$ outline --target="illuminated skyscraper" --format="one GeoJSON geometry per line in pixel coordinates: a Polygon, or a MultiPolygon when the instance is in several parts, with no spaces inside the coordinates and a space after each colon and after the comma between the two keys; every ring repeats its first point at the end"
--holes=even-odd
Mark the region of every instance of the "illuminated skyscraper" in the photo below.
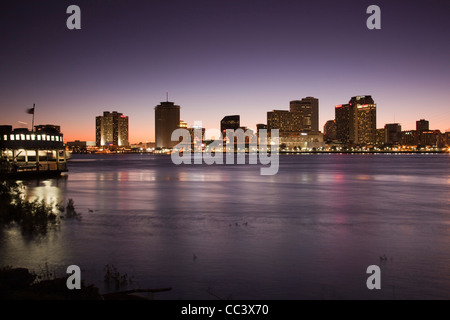
{"type": "Polygon", "coordinates": [[[237,129],[240,127],[240,116],[238,115],[228,115],[230,116],[225,116],[221,121],[220,126],[222,135],[225,136],[225,131],[228,129],[236,130],[237,129]]]}
{"type": "Polygon", "coordinates": [[[166,101],[155,107],[155,138],[156,148],[171,148],[178,144],[178,141],[171,141],[171,136],[173,131],[179,128],[180,122],[180,106],[176,105],[172,102],[166,101]]]}
{"type": "Polygon", "coordinates": [[[300,131],[319,131],[319,103],[317,98],[311,97],[307,97],[300,100],[296,100],[290,101],[290,112],[296,112],[300,113],[302,130],[300,131]]]}
{"type": "Polygon", "coordinates": [[[350,109],[350,104],[343,104],[335,106],[335,118],[336,134],[336,138],[339,142],[344,143],[350,143],[350,128],[353,121],[353,114],[350,109]]]}
{"type": "Polygon", "coordinates": [[[303,120],[302,113],[298,112],[291,112],[287,110],[275,110],[267,112],[267,129],[269,130],[273,129],[277,129],[281,132],[303,132],[303,124],[302,126],[303,120]]]}
{"type": "Polygon", "coordinates": [[[124,116],[123,114],[116,111],[111,112],[105,111],[102,116],[96,116],[96,143],[97,147],[107,146],[112,147],[124,147],[129,145],[128,136],[128,116],[124,116]]]}
{"type": "Polygon", "coordinates": [[[343,143],[360,144],[372,144],[376,142],[376,105],[371,96],[356,96],[351,98],[348,104],[340,105],[336,106],[335,109],[337,139],[343,143]]]}

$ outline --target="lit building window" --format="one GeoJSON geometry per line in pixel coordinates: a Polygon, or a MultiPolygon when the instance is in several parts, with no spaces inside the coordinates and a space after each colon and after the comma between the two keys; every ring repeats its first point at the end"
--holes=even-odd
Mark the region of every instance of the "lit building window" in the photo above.
{"type": "Polygon", "coordinates": [[[21,140],[25,140],[25,135],[23,134],[21,134],[20,137],[21,140]]]}
{"type": "Polygon", "coordinates": [[[47,135],[47,141],[51,141],[50,140],[51,137],[47,135]]]}
{"type": "Polygon", "coordinates": [[[5,140],[7,140],[7,135],[4,135],[3,140],[7,141],[5,140]]]}
{"type": "Polygon", "coordinates": [[[31,135],[31,140],[35,140],[36,136],[35,135],[31,135]]]}
{"type": "Polygon", "coordinates": [[[38,135],[37,138],[37,140],[41,140],[41,135],[38,135]]]}
{"type": "Polygon", "coordinates": [[[20,135],[18,134],[16,134],[15,138],[17,139],[15,140],[20,140],[20,135]]]}
{"type": "Polygon", "coordinates": [[[30,135],[26,135],[26,140],[30,140],[30,135]]]}
{"type": "Polygon", "coordinates": [[[51,136],[51,141],[55,141],[55,136],[51,136]]]}
{"type": "Polygon", "coordinates": [[[12,133],[10,136],[10,140],[15,140],[14,136],[12,133]]]}

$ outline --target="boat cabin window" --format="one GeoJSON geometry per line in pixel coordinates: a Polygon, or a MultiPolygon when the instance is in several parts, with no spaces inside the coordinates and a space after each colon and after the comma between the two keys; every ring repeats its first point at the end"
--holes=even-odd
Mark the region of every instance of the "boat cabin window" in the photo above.
{"type": "Polygon", "coordinates": [[[20,140],[20,135],[18,134],[16,134],[15,138],[17,139],[15,140],[20,140]]]}
{"type": "Polygon", "coordinates": [[[31,135],[31,140],[33,140],[34,141],[36,136],[35,135],[31,135]]]}
{"type": "Polygon", "coordinates": [[[30,140],[30,135],[26,135],[26,140],[30,140]]]}
{"type": "Polygon", "coordinates": [[[41,135],[38,135],[37,138],[37,140],[41,140],[41,135]]]}
{"type": "Polygon", "coordinates": [[[7,140],[7,135],[4,135],[3,140],[7,141],[5,140],[7,140]]]}
{"type": "Polygon", "coordinates": [[[11,141],[15,140],[14,137],[14,136],[12,133],[10,136],[10,140],[13,140],[11,141]]]}

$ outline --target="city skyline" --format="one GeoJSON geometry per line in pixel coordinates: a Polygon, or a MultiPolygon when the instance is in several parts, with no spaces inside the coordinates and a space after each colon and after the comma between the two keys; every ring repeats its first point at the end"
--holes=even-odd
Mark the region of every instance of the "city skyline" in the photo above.
{"type": "Polygon", "coordinates": [[[164,99],[167,90],[171,99],[181,105],[181,119],[192,125],[196,120],[201,121],[206,129],[219,127],[220,121],[226,115],[239,114],[243,124],[255,131],[257,123],[265,123],[266,112],[274,109],[288,110],[290,101],[312,96],[320,99],[319,128],[322,132],[325,122],[334,118],[334,106],[346,101],[352,96],[370,94],[377,103],[377,128],[383,128],[386,123],[400,123],[403,130],[414,130],[416,119],[428,119],[433,130],[449,131],[450,123],[446,120],[450,114],[448,84],[450,80],[447,58],[450,46],[446,40],[449,28],[446,22],[447,3],[435,0],[427,3],[391,2],[383,1],[376,3],[381,7],[382,30],[368,30],[365,23],[368,16],[365,11],[370,2],[350,1],[342,4],[324,2],[310,3],[261,1],[257,6],[236,1],[211,3],[201,1],[164,3],[77,1],[81,11],[81,30],[67,30],[66,25],[68,2],[52,3],[45,1],[30,3],[19,1],[0,5],[0,35],[4,43],[0,55],[3,63],[0,84],[2,123],[31,128],[31,118],[24,111],[36,104],[36,124],[60,124],[66,141],[80,140],[95,141],[94,117],[106,110],[118,110],[130,117],[129,143],[154,141],[154,106],[164,99]]]}

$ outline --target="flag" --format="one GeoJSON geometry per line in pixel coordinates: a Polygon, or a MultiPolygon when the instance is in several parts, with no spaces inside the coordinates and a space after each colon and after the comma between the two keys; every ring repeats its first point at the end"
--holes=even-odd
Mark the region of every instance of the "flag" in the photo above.
{"type": "Polygon", "coordinates": [[[33,105],[33,108],[27,109],[27,113],[30,114],[34,114],[34,109],[35,109],[33,105]]]}

